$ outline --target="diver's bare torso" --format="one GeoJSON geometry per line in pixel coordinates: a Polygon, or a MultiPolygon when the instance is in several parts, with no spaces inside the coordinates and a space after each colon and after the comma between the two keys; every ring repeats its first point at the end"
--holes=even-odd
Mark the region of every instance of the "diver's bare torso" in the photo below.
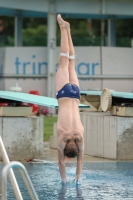
{"type": "Polygon", "coordinates": [[[57,128],[58,136],[61,137],[63,136],[64,139],[69,139],[69,137],[73,137],[72,136],[80,139],[83,135],[84,128],[83,127],[80,118],[79,109],[78,104],[79,106],[79,100],[75,98],[69,98],[65,97],[63,98],[59,98],[58,100],[59,108],[58,115],[57,128]]]}

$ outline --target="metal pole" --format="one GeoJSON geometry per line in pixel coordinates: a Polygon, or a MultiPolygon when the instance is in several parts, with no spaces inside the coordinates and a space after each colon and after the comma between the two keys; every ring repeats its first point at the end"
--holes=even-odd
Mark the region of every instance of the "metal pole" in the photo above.
{"type": "MultiPolygon", "coordinates": [[[[104,42],[105,28],[105,21],[103,20],[101,20],[101,46],[104,46],[104,42]]],[[[101,4],[102,8],[101,7],[102,13],[103,14],[107,13],[106,12],[106,1],[104,0],[102,0],[101,4]]]]}
{"type": "Polygon", "coordinates": [[[104,46],[104,42],[105,28],[105,21],[103,20],[101,20],[101,46],[104,46]]]}
{"type": "Polygon", "coordinates": [[[15,17],[15,46],[22,46],[22,27],[23,21],[22,17],[15,17]]]}
{"type": "MultiPolygon", "coordinates": [[[[50,97],[55,97],[55,80],[54,82],[55,76],[55,61],[56,45],[56,19],[55,4],[55,0],[50,0],[49,3],[48,21],[48,36],[47,34],[48,42],[48,75],[47,79],[48,87],[47,86],[48,90],[47,95],[50,97]]],[[[51,114],[55,114],[55,109],[52,109],[51,107],[50,112],[51,114]]]]}
{"type": "Polygon", "coordinates": [[[19,168],[21,169],[20,172],[24,181],[26,185],[32,200],[39,200],[37,195],[35,191],[29,176],[27,172],[25,167],[19,162],[11,162],[5,166],[2,172],[2,200],[7,200],[6,185],[7,179],[7,175],[9,171],[10,170],[12,170],[9,168],[16,167],[14,168],[19,168]]]}
{"type": "Polygon", "coordinates": [[[108,46],[116,46],[116,30],[115,23],[115,19],[108,19],[108,46]]]}
{"type": "Polygon", "coordinates": [[[48,14],[48,96],[50,97],[54,97],[52,96],[56,93],[54,93],[55,89],[54,91],[54,83],[55,67],[55,56],[56,48],[55,50],[56,44],[56,20],[55,7],[55,3],[52,1],[49,6],[50,6],[48,14]]]}
{"type": "MultiPolygon", "coordinates": [[[[22,196],[17,183],[14,173],[12,169],[10,169],[9,174],[9,176],[13,189],[17,200],[23,200],[22,196]]],[[[0,146],[1,154],[3,161],[5,165],[10,163],[7,153],[2,140],[0,135],[0,146]]]]}

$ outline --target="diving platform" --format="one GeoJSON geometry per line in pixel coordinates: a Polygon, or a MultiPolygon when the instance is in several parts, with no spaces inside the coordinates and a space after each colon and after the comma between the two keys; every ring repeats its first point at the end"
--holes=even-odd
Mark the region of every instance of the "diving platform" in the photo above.
{"type": "Polygon", "coordinates": [[[101,91],[92,91],[90,90],[86,91],[82,91],[80,92],[81,96],[81,103],[84,104],[91,106],[89,110],[82,108],[81,111],[95,112],[96,111],[110,112],[111,115],[118,116],[122,116],[133,117],[133,93],[129,92],[120,92],[112,90],[107,89],[109,88],[105,88],[101,91]]]}

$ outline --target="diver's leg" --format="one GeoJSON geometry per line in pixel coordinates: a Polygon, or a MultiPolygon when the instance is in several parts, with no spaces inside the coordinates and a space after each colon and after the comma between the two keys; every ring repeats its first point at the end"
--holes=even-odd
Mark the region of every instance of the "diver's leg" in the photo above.
{"type": "Polygon", "coordinates": [[[69,68],[68,66],[69,72],[69,82],[72,84],[74,84],[78,86],[79,88],[79,83],[75,68],[75,52],[71,36],[70,27],[71,26],[67,26],[68,41],[69,43],[69,68]]]}
{"type": "Polygon", "coordinates": [[[61,52],[60,55],[58,66],[58,70],[56,74],[55,82],[56,88],[56,92],[58,92],[65,84],[69,83],[69,73],[68,69],[69,63],[69,46],[67,32],[66,28],[63,23],[63,20],[59,14],[57,17],[57,20],[60,27],[61,34],[61,38],[60,51],[61,52]]]}

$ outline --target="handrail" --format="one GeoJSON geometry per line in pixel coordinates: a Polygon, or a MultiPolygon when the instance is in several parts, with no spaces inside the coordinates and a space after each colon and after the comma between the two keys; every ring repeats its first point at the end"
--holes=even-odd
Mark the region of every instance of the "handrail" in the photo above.
{"type": "MultiPolygon", "coordinates": [[[[17,200],[23,200],[21,193],[16,180],[14,173],[12,169],[10,169],[9,174],[9,176],[13,189],[17,200]]],[[[5,165],[10,163],[7,153],[5,147],[1,138],[1,135],[0,138],[0,150],[3,161],[5,165]]]]}
{"type": "Polygon", "coordinates": [[[2,171],[2,196],[1,200],[7,200],[7,193],[6,189],[7,191],[6,185],[7,179],[7,175],[11,167],[12,168],[20,168],[20,172],[25,183],[25,185],[26,185],[32,200],[39,200],[34,188],[31,181],[26,169],[23,164],[22,164],[19,162],[14,161],[12,162],[11,162],[4,167],[2,171]]]}
{"type": "MultiPolygon", "coordinates": [[[[81,79],[133,79],[133,75],[119,75],[111,74],[113,75],[103,74],[105,75],[101,74],[94,74],[96,75],[90,74],[86,75],[82,74],[84,75],[78,75],[78,78],[81,79]]],[[[0,72],[0,78],[46,78],[49,76],[46,74],[1,74],[0,72]]]]}
{"type": "Polygon", "coordinates": [[[78,75],[78,78],[81,79],[133,79],[133,75],[78,75]]]}

